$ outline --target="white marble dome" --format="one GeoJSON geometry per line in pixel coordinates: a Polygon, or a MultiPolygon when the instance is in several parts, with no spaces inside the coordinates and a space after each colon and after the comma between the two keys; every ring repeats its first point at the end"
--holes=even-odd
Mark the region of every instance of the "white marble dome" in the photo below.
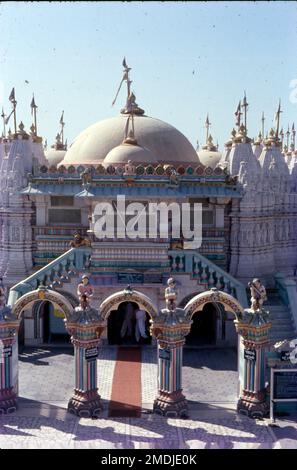
{"type": "Polygon", "coordinates": [[[126,143],[122,143],[122,144],[114,148],[108,153],[103,162],[105,164],[128,163],[129,160],[134,163],[143,163],[147,162],[154,163],[158,163],[158,159],[149,149],[142,147],[138,145],[126,143]]]}
{"type": "Polygon", "coordinates": [[[204,149],[198,151],[198,156],[200,161],[204,166],[209,167],[214,169],[220,161],[222,156],[221,152],[204,149]]]}
{"type": "Polygon", "coordinates": [[[60,150],[52,148],[50,148],[44,152],[46,158],[49,163],[50,166],[56,166],[60,163],[61,163],[66,154],[66,150],[60,150]]]}
{"type": "MultiPolygon", "coordinates": [[[[134,120],[135,136],[139,146],[151,152],[150,154],[143,154],[143,157],[149,157],[154,158],[153,163],[155,163],[155,157],[159,163],[199,164],[199,160],[196,151],[190,142],[182,133],[172,126],[158,119],[142,115],[135,115],[134,120]]],[[[124,138],[127,121],[127,115],[120,115],[116,117],[97,122],[80,133],[69,148],[62,162],[64,166],[84,164],[88,165],[102,163],[105,158],[111,151],[122,144],[124,138]]],[[[140,150],[134,151],[134,154],[140,162],[140,150]]],[[[117,158],[119,149],[108,158],[117,158]]],[[[146,160],[142,163],[151,163],[146,160]]],[[[134,159],[131,155],[129,159],[134,159]]]]}

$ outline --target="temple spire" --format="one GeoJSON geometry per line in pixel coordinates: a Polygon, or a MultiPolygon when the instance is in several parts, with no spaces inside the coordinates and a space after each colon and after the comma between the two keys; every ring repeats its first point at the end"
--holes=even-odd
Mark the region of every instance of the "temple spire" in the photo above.
{"type": "Polygon", "coordinates": [[[34,132],[37,137],[37,108],[38,108],[35,102],[34,95],[34,93],[32,99],[30,106],[31,108],[31,114],[33,115],[34,121],[34,132]]]}

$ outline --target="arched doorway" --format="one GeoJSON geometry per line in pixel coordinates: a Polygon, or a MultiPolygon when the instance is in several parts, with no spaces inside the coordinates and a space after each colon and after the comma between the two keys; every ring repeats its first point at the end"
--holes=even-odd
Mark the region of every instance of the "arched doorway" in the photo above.
{"type": "Polygon", "coordinates": [[[21,297],[13,306],[13,311],[23,327],[19,336],[19,345],[30,346],[40,346],[43,344],[50,344],[55,343],[64,344],[68,344],[70,337],[65,327],[64,319],[72,313],[73,307],[66,297],[59,293],[54,291],[39,289],[39,290],[30,292],[21,297]]]}
{"type": "Polygon", "coordinates": [[[190,332],[186,338],[186,345],[197,346],[215,345],[217,336],[217,317],[219,314],[218,310],[215,305],[211,303],[206,303],[201,311],[193,313],[192,321],[193,321],[190,332]]]}
{"type": "Polygon", "coordinates": [[[65,327],[64,314],[60,309],[56,308],[52,302],[48,301],[44,301],[39,305],[37,317],[37,321],[39,321],[41,325],[41,335],[42,343],[47,344],[58,344],[62,345],[68,344],[70,340],[70,336],[67,331],[65,327]]]}
{"type": "Polygon", "coordinates": [[[107,339],[109,344],[120,345],[151,344],[150,325],[152,321],[156,316],[158,312],[157,308],[148,296],[138,291],[128,288],[111,295],[103,301],[99,308],[102,316],[107,322],[107,339]],[[137,328],[137,320],[137,316],[143,317],[145,335],[141,338],[141,329],[137,328]],[[125,320],[128,313],[132,318],[132,327],[130,333],[125,320]]]}
{"type": "Polygon", "coordinates": [[[141,307],[135,302],[125,301],[120,304],[117,309],[111,311],[107,320],[107,332],[108,344],[113,345],[128,345],[126,346],[134,345],[151,344],[151,337],[149,332],[150,322],[150,317],[148,313],[141,309],[141,307]],[[141,310],[144,318],[143,326],[143,330],[141,333],[137,324],[137,315],[139,315],[139,310],[141,310]]]}

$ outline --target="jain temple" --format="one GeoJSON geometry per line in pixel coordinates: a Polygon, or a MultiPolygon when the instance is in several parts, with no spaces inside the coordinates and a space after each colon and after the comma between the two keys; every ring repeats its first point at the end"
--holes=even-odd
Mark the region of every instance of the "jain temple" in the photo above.
{"type": "MultiPolygon", "coordinates": [[[[8,304],[12,305],[25,294],[41,289],[39,300],[24,304],[19,331],[19,343],[30,347],[70,340],[58,302],[53,302],[42,296],[42,289],[57,293],[73,308],[78,306],[77,287],[83,275],[92,291],[91,305],[108,313],[107,326],[102,335],[103,344],[125,344],[124,320],[130,308],[142,308],[146,314],[146,326],[148,332],[151,309],[164,309],[164,289],[169,278],[174,278],[178,292],[177,307],[182,309],[198,294],[206,291],[223,292],[231,296],[245,309],[249,303],[249,282],[257,277],[266,288],[267,298],[265,306],[270,313],[270,341],[274,342],[295,337],[297,322],[296,272],[297,268],[297,154],[294,125],[283,131],[280,120],[281,106],[277,110],[274,128],[264,130],[264,115],[262,121],[262,128],[257,137],[249,136],[247,124],[247,97],[243,97],[236,110],[236,123],[230,115],[231,134],[220,152],[209,131],[210,122],[207,116],[205,144],[196,149],[179,130],[155,117],[138,105],[131,89],[130,70],[124,60],[123,88],[127,88],[124,108],[112,118],[97,122],[82,131],[68,147],[65,140],[63,113],[60,122],[61,128],[54,145],[49,148],[38,134],[36,118],[37,107],[33,96],[31,105],[34,122],[28,131],[18,118],[14,88],[9,99],[13,107],[8,125],[9,113],[2,112],[4,130],[0,142],[0,273],[8,304]],[[109,203],[109,207],[117,207],[120,196],[124,204],[138,203],[145,208],[151,203],[199,204],[202,209],[202,241],[199,247],[189,247],[180,230],[174,227],[175,219],[168,210],[169,235],[164,234],[160,220],[155,234],[143,236],[143,227],[135,226],[135,237],[129,236],[118,227],[120,220],[115,214],[114,232],[100,236],[96,231],[96,208],[99,203],[109,203]],[[130,295],[134,290],[141,293],[141,297],[130,295]]],[[[227,347],[238,344],[233,315],[225,305],[208,302],[193,320],[185,344],[227,347]]],[[[149,334],[143,334],[144,344],[154,341],[149,334]]],[[[143,215],[138,225],[145,225],[149,215],[143,215]]]]}

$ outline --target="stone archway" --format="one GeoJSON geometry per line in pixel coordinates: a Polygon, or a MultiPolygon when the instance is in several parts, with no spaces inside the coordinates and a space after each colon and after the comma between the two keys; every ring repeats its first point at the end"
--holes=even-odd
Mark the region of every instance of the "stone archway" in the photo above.
{"type": "Polygon", "coordinates": [[[103,319],[106,320],[111,310],[117,309],[119,305],[123,302],[131,301],[136,303],[150,315],[152,322],[158,314],[158,310],[157,308],[148,296],[138,291],[130,289],[125,289],[112,294],[106,298],[101,304],[99,308],[100,313],[103,319]]]}
{"type": "Polygon", "coordinates": [[[219,303],[223,305],[226,311],[230,312],[234,314],[236,320],[238,321],[240,315],[244,313],[244,310],[240,303],[232,296],[224,292],[220,291],[216,289],[211,289],[210,291],[204,292],[196,295],[186,304],[184,308],[186,317],[191,319],[195,312],[202,310],[204,306],[208,303],[212,303],[214,304],[219,303]]]}
{"type": "Polygon", "coordinates": [[[40,288],[23,295],[23,296],[18,299],[12,308],[12,314],[19,320],[24,310],[29,308],[33,306],[36,301],[48,301],[52,303],[56,307],[60,309],[64,314],[66,319],[69,320],[73,310],[73,307],[68,299],[61,294],[55,291],[49,290],[44,288],[40,288]]]}
{"type": "MultiPolygon", "coordinates": [[[[202,331],[200,339],[201,344],[208,342],[203,338],[203,334],[207,337],[206,332],[202,332],[205,326],[213,329],[213,337],[211,341],[209,339],[209,344],[214,344],[217,340],[221,342],[221,338],[223,334],[222,331],[222,322],[218,320],[220,314],[225,313],[225,316],[229,312],[236,322],[240,316],[244,311],[244,309],[236,299],[230,295],[222,291],[218,291],[217,289],[212,289],[209,291],[195,294],[184,306],[186,318],[193,320],[193,331],[196,329],[197,334],[197,321],[201,322],[202,331]],[[210,318],[208,321],[208,314],[210,314],[210,305],[214,309],[213,313],[217,317],[212,320],[216,323],[210,325],[210,318]],[[196,318],[196,314],[200,314],[200,319],[196,318]]],[[[236,336],[235,331],[232,331],[230,342],[231,340],[235,347],[237,341],[235,337],[236,336]]],[[[188,341],[193,342],[193,334],[191,329],[188,341]]]]}

